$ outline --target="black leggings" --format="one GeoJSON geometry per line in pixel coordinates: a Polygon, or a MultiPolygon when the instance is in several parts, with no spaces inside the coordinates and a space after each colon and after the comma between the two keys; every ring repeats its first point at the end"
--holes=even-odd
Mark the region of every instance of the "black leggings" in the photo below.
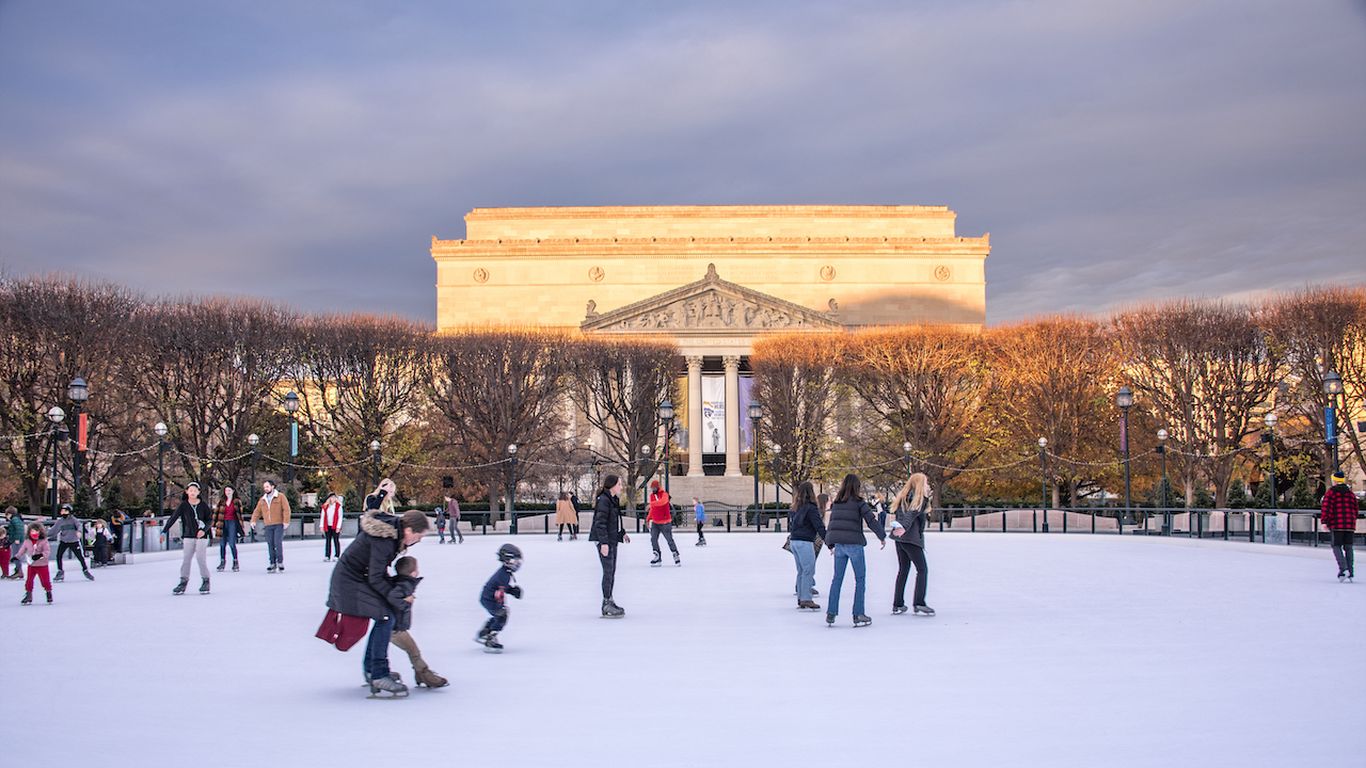
{"type": "Polygon", "coordinates": [[[916,575],[913,606],[925,605],[928,569],[923,548],[912,544],[898,542],[895,546],[899,565],[895,586],[894,607],[905,606],[904,593],[911,565],[914,564],[916,575]]]}
{"type": "Polygon", "coordinates": [[[698,537],[699,541],[705,541],[704,530],[704,521],[698,520],[696,523],[696,530],[698,537]]]}
{"type": "Polygon", "coordinates": [[[579,532],[579,526],[574,524],[558,524],[559,534],[562,536],[566,527],[569,528],[570,536],[577,536],[579,532]]]}
{"type": "Polygon", "coordinates": [[[599,545],[598,554],[603,571],[602,582],[602,593],[604,601],[612,599],[617,558],[617,547],[608,545],[608,554],[604,556],[601,551],[601,545],[599,545]]]}
{"type": "Polygon", "coordinates": [[[324,531],[325,545],[325,557],[333,557],[335,552],[335,557],[340,557],[342,550],[340,544],[340,532],[336,530],[328,530],[324,531]]]}
{"type": "Polygon", "coordinates": [[[63,563],[66,552],[70,551],[74,553],[81,566],[82,570],[88,570],[88,568],[83,551],[79,543],[65,542],[60,542],[57,553],[57,569],[59,573],[63,571],[63,563]]]}

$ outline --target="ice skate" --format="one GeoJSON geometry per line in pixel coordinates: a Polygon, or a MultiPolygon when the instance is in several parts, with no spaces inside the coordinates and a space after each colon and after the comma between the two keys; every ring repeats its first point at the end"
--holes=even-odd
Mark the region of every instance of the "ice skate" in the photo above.
{"type": "Polygon", "coordinates": [[[914,606],[914,611],[915,615],[921,615],[929,617],[933,617],[935,613],[934,609],[926,605],[921,604],[914,606]]]}
{"type": "Polygon", "coordinates": [[[429,667],[421,670],[414,670],[415,685],[419,687],[426,687],[430,689],[445,687],[449,684],[447,679],[435,673],[429,667]]]}
{"type": "Polygon", "coordinates": [[[836,618],[836,614],[831,613],[827,613],[825,618],[827,626],[833,628],[835,623],[836,618]]]}
{"type": "Polygon", "coordinates": [[[64,582],[64,571],[58,570],[56,574],[53,578],[54,582],[64,582]]]}
{"type": "Polygon", "coordinates": [[[660,567],[662,564],[662,557],[660,552],[656,551],[653,555],[653,559],[649,562],[651,567],[660,567]]]}
{"type": "Polygon", "coordinates": [[[871,618],[865,615],[855,615],[853,618],[853,626],[857,628],[870,625],[872,622],[871,618]]]}
{"type": "Polygon", "coordinates": [[[673,552],[673,558],[675,566],[681,566],[681,560],[680,556],[678,552],[673,552]]]}
{"type": "Polygon", "coordinates": [[[219,563],[216,568],[216,571],[221,572],[225,571],[226,565],[226,561],[221,559],[219,563]]]}
{"type": "Polygon", "coordinates": [[[32,602],[32,591],[26,591],[24,596],[21,600],[21,605],[30,605],[32,602]]]}
{"type": "Polygon", "coordinates": [[[51,590],[46,590],[46,600],[47,604],[52,604],[53,600],[53,594],[51,590]]]}
{"type": "Polygon", "coordinates": [[[231,570],[234,572],[238,572],[240,570],[238,561],[234,559],[231,570]]]}
{"type": "Polygon", "coordinates": [[[173,595],[181,595],[185,592],[187,585],[188,579],[181,579],[176,587],[173,588],[173,595]]]}
{"type": "Polygon", "coordinates": [[[898,615],[905,614],[909,609],[904,605],[898,605],[893,607],[892,611],[892,615],[898,615]]]}
{"type": "Polygon", "coordinates": [[[820,593],[819,593],[818,589],[813,588],[811,591],[813,597],[818,596],[819,596],[820,593]]]}
{"type": "Polygon", "coordinates": [[[474,638],[474,642],[481,645],[485,644],[489,633],[489,630],[481,628],[474,638]]]}
{"type": "Polygon", "coordinates": [[[608,618],[615,619],[624,617],[625,611],[609,599],[602,602],[602,618],[608,618]]]}
{"type": "Polygon", "coordinates": [[[268,566],[267,571],[269,573],[273,573],[277,571],[277,566],[273,563],[268,566]]]}
{"type": "Polygon", "coordinates": [[[820,610],[821,606],[810,600],[799,600],[797,606],[798,610],[809,610],[813,611],[820,610]]]}
{"type": "Polygon", "coordinates": [[[484,639],[484,649],[485,653],[499,654],[503,652],[504,646],[498,642],[497,636],[498,632],[489,632],[484,639]]]}
{"type": "Polygon", "coordinates": [[[1337,580],[1341,583],[1346,581],[1347,575],[1345,571],[1339,571],[1337,575],[1337,580]]]}
{"type": "Polygon", "coordinates": [[[84,569],[82,572],[85,578],[90,581],[94,581],[94,576],[88,569],[84,569]]]}
{"type": "Polygon", "coordinates": [[[210,590],[210,581],[208,578],[204,578],[198,590],[200,594],[209,594],[210,590]]]}
{"type": "Polygon", "coordinates": [[[277,572],[283,573],[285,569],[285,567],[282,563],[277,566],[277,572]]]}
{"type": "Polygon", "coordinates": [[[377,699],[405,698],[408,694],[408,688],[391,675],[371,680],[369,684],[370,692],[368,698],[377,699]]]}

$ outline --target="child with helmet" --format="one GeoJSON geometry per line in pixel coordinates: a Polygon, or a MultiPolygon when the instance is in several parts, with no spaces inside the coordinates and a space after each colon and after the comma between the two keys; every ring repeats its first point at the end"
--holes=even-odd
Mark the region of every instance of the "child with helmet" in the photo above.
{"type": "Polygon", "coordinates": [[[516,584],[513,575],[522,565],[522,551],[514,544],[502,544],[497,553],[500,566],[485,584],[480,597],[480,604],[490,613],[490,618],[481,629],[474,640],[483,645],[486,653],[502,653],[503,647],[498,641],[498,634],[506,625],[508,617],[508,609],[506,605],[506,596],[510,595],[521,600],[522,588],[516,584]]]}

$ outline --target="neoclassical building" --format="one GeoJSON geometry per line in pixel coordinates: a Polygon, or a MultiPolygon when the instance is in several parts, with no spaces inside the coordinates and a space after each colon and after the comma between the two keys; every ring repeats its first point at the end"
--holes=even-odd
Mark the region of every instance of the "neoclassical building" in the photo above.
{"type": "Polygon", "coordinates": [[[679,478],[677,492],[721,499],[744,490],[740,458],[752,441],[745,414],[749,390],[748,358],[755,338],[764,334],[929,323],[980,329],[985,321],[985,260],[990,251],[989,236],[961,237],[955,230],[956,213],[941,206],[633,206],[611,207],[477,208],[467,214],[465,239],[432,239],[431,254],[437,265],[437,330],[496,325],[551,327],[589,334],[669,336],[676,340],[687,364],[681,378],[679,447],[688,451],[687,478],[679,478]]]}

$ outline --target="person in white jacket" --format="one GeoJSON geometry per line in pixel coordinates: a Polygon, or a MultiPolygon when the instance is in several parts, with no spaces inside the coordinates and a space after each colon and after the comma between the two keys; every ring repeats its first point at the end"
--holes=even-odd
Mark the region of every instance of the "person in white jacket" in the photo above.
{"type": "Polygon", "coordinates": [[[337,494],[331,493],[321,507],[320,525],[325,541],[325,562],[331,562],[332,558],[341,556],[340,535],[343,517],[342,510],[342,500],[337,494]]]}

